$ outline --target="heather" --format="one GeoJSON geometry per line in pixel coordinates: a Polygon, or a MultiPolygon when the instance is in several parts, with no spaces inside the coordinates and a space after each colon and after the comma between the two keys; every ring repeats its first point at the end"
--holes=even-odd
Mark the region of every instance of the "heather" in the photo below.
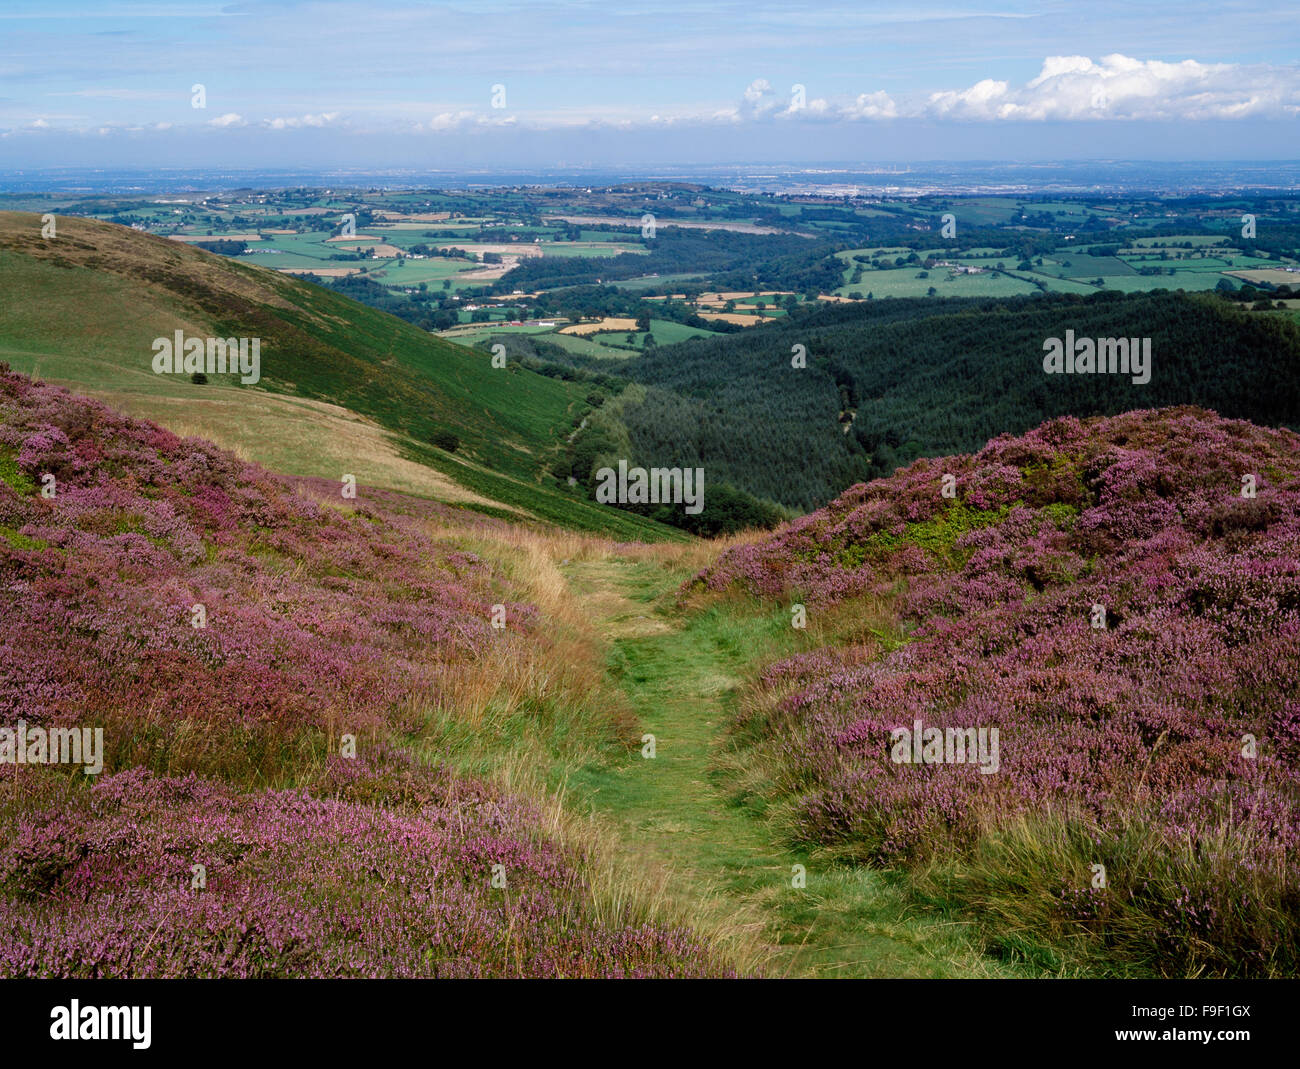
{"type": "Polygon", "coordinates": [[[1023,436],[1001,435],[975,455],[919,461],[890,478],[854,487],[825,509],[794,522],[764,542],[735,547],[695,580],[696,588],[739,588],[807,605],[811,620],[832,621],[856,604],[887,606],[905,641],[884,643],[867,634],[769,665],[739,724],[771,797],[780,800],[792,836],[836,857],[919,872],[935,897],[982,913],[1005,950],[1011,931],[1054,947],[1052,960],[1119,972],[1236,975],[1295,974],[1300,903],[1300,448],[1300,438],[1189,407],[1086,420],[1056,419],[1023,436]],[[891,756],[891,731],[920,721],[928,728],[998,728],[1001,767],[987,775],[973,763],[901,763],[891,756]],[[955,497],[942,495],[943,475],[955,476],[955,497]],[[1244,476],[1253,477],[1254,496],[1242,495],[1244,476]]]}
{"type": "Polygon", "coordinates": [[[555,652],[536,603],[507,565],[475,551],[504,528],[495,520],[361,486],[353,499],[325,480],[285,480],[208,443],[122,416],[95,402],[0,369],[0,727],[103,727],[104,772],[86,777],[80,767],[0,764],[0,909],[8,938],[0,953],[0,976],[682,976],[726,972],[689,931],[663,920],[629,880],[617,885],[580,830],[538,807],[545,788],[524,795],[465,772],[455,739],[562,730],[573,747],[606,747],[626,725],[615,708],[594,709],[572,700],[578,669],[537,670],[555,652]],[[192,886],[194,866],[203,866],[204,886],[192,886]]]}
{"type": "MultiPolygon", "coordinates": [[[[71,792],[47,773],[20,809],[3,804],[9,830],[0,845],[0,908],[6,939],[0,950],[0,976],[125,977],[653,977],[705,975],[703,948],[684,930],[642,923],[598,924],[593,920],[574,861],[536,833],[539,814],[517,799],[498,797],[479,784],[407,770],[404,803],[380,807],[353,800],[351,789],[326,799],[298,790],[241,795],[227,785],[195,777],[158,777],[137,768],[101,779],[90,790],[71,792]],[[493,866],[502,866],[505,886],[492,888],[493,866]],[[203,866],[203,886],[195,887],[195,865],[203,866]]],[[[373,780],[382,772],[361,762],[346,773],[350,782],[373,780]]]]}
{"type": "Polygon", "coordinates": [[[437,703],[455,665],[482,657],[497,638],[489,622],[493,604],[503,604],[512,628],[527,632],[536,610],[513,601],[492,569],[474,554],[433,538],[420,519],[385,510],[364,491],[352,501],[322,484],[290,483],[198,439],[184,439],[56,388],[7,374],[0,378],[0,455],[8,459],[8,474],[0,484],[0,566],[8,617],[23,626],[6,628],[0,652],[0,721],[79,725],[91,709],[108,736],[110,769],[141,763],[172,771],[211,770],[233,751],[223,741],[237,737],[248,765],[240,774],[276,777],[284,747],[306,735],[330,741],[345,733],[376,737],[388,727],[412,726],[413,702],[437,703]],[[37,492],[47,475],[56,479],[52,499],[37,492]]]}

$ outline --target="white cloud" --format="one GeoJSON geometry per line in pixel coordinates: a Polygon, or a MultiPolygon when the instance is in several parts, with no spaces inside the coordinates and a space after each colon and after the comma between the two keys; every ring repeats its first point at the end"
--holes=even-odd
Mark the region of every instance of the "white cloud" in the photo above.
{"type": "Polygon", "coordinates": [[[725,110],[738,118],[747,119],[764,118],[778,112],[786,101],[779,97],[767,79],[759,78],[751,82],[743,92],[741,101],[737,108],[725,110]]]}
{"type": "MultiPolygon", "coordinates": [[[[463,110],[455,112],[445,112],[437,115],[428,123],[428,129],[437,132],[454,131],[478,127],[511,127],[519,125],[519,119],[515,114],[490,115],[470,110],[463,110]]],[[[553,123],[532,123],[528,125],[549,126],[553,123]]]]}
{"type": "MultiPolygon", "coordinates": [[[[401,128],[435,133],[520,128],[539,130],[579,127],[618,129],[844,122],[889,122],[893,120],[937,119],[961,122],[1070,122],[1104,120],[1175,121],[1300,118],[1300,66],[1151,60],[1114,53],[1095,58],[1083,55],[1046,56],[1035,75],[1017,83],[990,69],[964,87],[895,95],[867,84],[832,96],[809,75],[809,85],[788,85],[757,76],[741,87],[734,100],[664,107],[651,99],[638,106],[613,102],[582,101],[549,109],[533,107],[519,112],[448,109],[432,116],[419,101],[402,101],[397,115],[378,115],[364,104],[350,104],[329,112],[247,118],[233,111],[205,121],[212,128],[250,127],[278,131],[347,125],[352,133],[401,128]]],[[[168,129],[162,122],[125,127],[117,121],[12,109],[6,115],[9,132],[57,129],[105,135],[113,130],[168,129]]],[[[83,91],[85,95],[124,97],[135,91],[113,88],[83,91]]]]}
{"type": "Polygon", "coordinates": [[[441,131],[457,129],[474,124],[479,118],[478,113],[467,110],[456,112],[445,112],[437,115],[429,122],[429,128],[436,131],[441,131]]]}
{"type": "Polygon", "coordinates": [[[738,104],[701,117],[707,120],[730,123],[774,119],[862,121],[902,118],[936,118],[969,121],[1187,120],[1300,117],[1300,69],[1199,62],[1190,58],[1179,62],[1143,60],[1115,53],[1096,60],[1080,55],[1046,57],[1036,77],[1018,87],[995,77],[985,78],[964,89],[937,91],[910,101],[897,101],[886,91],[862,92],[847,103],[816,98],[799,107],[778,93],[766,79],[755,79],[746,87],[738,104]]]}
{"type": "Polygon", "coordinates": [[[894,100],[884,91],[859,94],[853,103],[839,110],[842,117],[853,119],[889,119],[897,117],[898,109],[894,100]]]}
{"type": "Polygon", "coordinates": [[[268,127],[279,130],[307,127],[322,127],[332,124],[338,117],[338,112],[331,112],[314,115],[308,114],[296,117],[281,117],[263,120],[268,127]]]}
{"type": "Polygon", "coordinates": [[[788,94],[778,92],[767,79],[758,78],[749,84],[742,95],[742,99],[738,106],[718,110],[710,117],[715,121],[733,122],[763,119],[793,119],[810,120],[837,118],[839,109],[823,98],[807,99],[806,87],[801,84],[791,86],[788,94]]]}
{"type": "Polygon", "coordinates": [[[1182,119],[1191,120],[1300,115],[1300,70],[1288,68],[1203,63],[1190,59],[1174,63],[1110,54],[1096,61],[1084,56],[1055,56],[1046,58],[1038,75],[1020,88],[1003,81],[987,78],[964,90],[931,93],[921,113],[936,117],[972,120],[1182,119]]]}

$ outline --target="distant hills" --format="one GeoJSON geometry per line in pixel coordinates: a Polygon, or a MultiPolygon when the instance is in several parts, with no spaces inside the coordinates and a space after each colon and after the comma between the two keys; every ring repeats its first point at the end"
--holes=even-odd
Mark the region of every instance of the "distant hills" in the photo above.
{"type": "Polygon", "coordinates": [[[1167,292],[961,299],[921,298],[796,307],[787,317],[744,332],[662,346],[600,369],[599,386],[574,369],[531,359],[494,368],[490,354],[441,339],[397,317],[295,278],[124,227],[75,217],[57,217],[55,237],[43,237],[41,215],[0,212],[0,358],[20,370],[87,393],[182,433],[200,434],[278,471],[402,490],[503,518],[540,521],[632,539],[682,538],[661,511],[604,507],[592,499],[594,473],[623,459],[633,466],[706,470],[706,522],[686,529],[712,533],[819,507],[853,484],[892,472],[919,457],[974,449],[998,433],[1020,433],[1046,420],[1191,403],[1268,426],[1300,427],[1300,333],[1290,312],[1248,310],[1216,295],[1167,292]],[[1045,374],[1044,343],[1071,333],[1077,338],[1150,340],[1150,381],[1119,374],[1045,374]],[[257,339],[260,363],[256,376],[157,374],[154,340],[178,338],[257,339]]]}

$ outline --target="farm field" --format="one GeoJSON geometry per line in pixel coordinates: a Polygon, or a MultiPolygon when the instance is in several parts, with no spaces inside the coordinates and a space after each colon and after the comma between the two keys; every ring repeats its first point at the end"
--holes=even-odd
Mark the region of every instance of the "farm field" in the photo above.
{"type": "Polygon", "coordinates": [[[895,269],[865,273],[859,282],[840,286],[832,292],[835,296],[843,297],[872,295],[876,298],[927,296],[932,289],[939,296],[1006,296],[1032,293],[1035,289],[1032,283],[1002,274],[987,273],[975,274],[954,274],[937,267],[926,272],[927,278],[918,278],[919,271],[912,269],[895,269]]]}
{"type": "MultiPolygon", "coordinates": [[[[601,343],[601,334],[590,338],[555,332],[545,335],[542,340],[558,346],[573,354],[603,360],[624,360],[635,354],[625,348],[620,348],[601,343]]],[[[621,337],[617,335],[608,335],[606,339],[621,337]]]]}
{"type": "MultiPolygon", "coordinates": [[[[350,191],[200,195],[105,205],[104,216],[287,274],[307,276],[433,332],[478,345],[494,335],[543,334],[513,321],[555,321],[554,337],[578,333],[599,337],[595,322],[607,322],[623,336],[589,350],[551,340],[574,357],[617,358],[644,347],[648,332],[659,346],[685,343],[713,330],[759,327],[819,302],[925,298],[967,299],[1181,290],[1192,292],[1288,288],[1299,282],[1300,256],[1295,248],[1264,249],[1239,237],[1236,212],[1192,206],[1168,213],[1157,201],[1105,202],[1087,198],[1003,196],[885,198],[831,211],[814,199],[750,198],[726,191],[622,189],[560,191],[350,191]],[[780,267],[767,284],[735,284],[777,243],[782,243],[780,267]],[[659,236],[648,241],[640,231],[641,217],[659,211],[659,236]],[[944,244],[941,221],[950,216],[967,239],[944,244]],[[649,332],[631,329],[648,308],[657,325],[649,332]],[[472,323],[471,305],[488,309],[487,323],[472,323]]],[[[1263,226],[1281,225],[1289,209],[1280,203],[1256,209],[1263,226]]]]}
{"type": "MultiPolygon", "coordinates": [[[[845,263],[843,283],[831,292],[840,297],[871,292],[877,296],[976,295],[1001,296],[1038,290],[1044,292],[1096,292],[1098,278],[1102,288],[1125,292],[1144,292],[1159,288],[1198,291],[1214,289],[1224,282],[1235,287],[1241,283],[1300,284],[1300,272],[1287,272],[1270,259],[1247,255],[1223,243],[1225,239],[1182,235],[1165,239],[1136,239],[1132,245],[1105,246],[1114,254],[1092,255],[1092,246],[1083,245],[1034,257],[1027,263],[993,249],[970,249],[953,256],[938,249],[923,250],[914,266],[881,270],[859,261],[889,261],[912,254],[908,248],[884,247],[849,250],[835,254],[845,263]],[[927,269],[923,264],[931,259],[940,262],[927,269]]],[[[1283,262],[1300,267],[1300,261],[1293,257],[1283,262]]]]}

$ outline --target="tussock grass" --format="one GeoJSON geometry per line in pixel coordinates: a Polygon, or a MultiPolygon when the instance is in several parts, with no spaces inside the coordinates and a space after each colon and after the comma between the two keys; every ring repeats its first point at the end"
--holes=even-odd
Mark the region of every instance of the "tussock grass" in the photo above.
{"type": "Polygon", "coordinates": [[[912,875],[919,894],[932,904],[958,909],[977,918],[982,942],[996,956],[1027,960],[1061,976],[1182,977],[1294,976],[1300,964],[1300,946],[1287,914],[1294,915],[1295,903],[1288,903],[1284,858],[1259,868],[1243,863],[1252,856],[1250,825],[1231,828],[1225,819],[1215,832],[1172,844],[1137,812],[1119,837],[1103,837],[1089,815],[1077,812],[1048,811],[1007,818],[987,813],[979,839],[957,857],[935,858],[912,875]],[[1095,887],[1094,864],[1104,866],[1105,887],[1095,887]]]}

